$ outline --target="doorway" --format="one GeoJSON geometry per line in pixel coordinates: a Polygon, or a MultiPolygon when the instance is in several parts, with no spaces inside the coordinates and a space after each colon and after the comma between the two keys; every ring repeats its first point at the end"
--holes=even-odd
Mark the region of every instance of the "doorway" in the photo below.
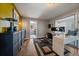
{"type": "Polygon", "coordinates": [[[30,20],[30,38],[33,38],[31,39],[36,38],[37,38],[37,21],[33,20],[30,20]]]}

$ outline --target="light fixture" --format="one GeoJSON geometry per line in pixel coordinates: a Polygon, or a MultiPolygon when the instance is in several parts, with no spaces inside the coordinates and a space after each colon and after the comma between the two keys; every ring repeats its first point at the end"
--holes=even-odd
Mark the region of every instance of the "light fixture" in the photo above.
{"type": "Polygon", "coordinates": [[[51,8],[53,5],[53,3],[48,3],[47,6],[51,8]]]}
{"type": "Polygon", "coordinates": [[[53,8],[59,5],[56,3],[48,3],[47,6],[49,8],[53,8]]]}

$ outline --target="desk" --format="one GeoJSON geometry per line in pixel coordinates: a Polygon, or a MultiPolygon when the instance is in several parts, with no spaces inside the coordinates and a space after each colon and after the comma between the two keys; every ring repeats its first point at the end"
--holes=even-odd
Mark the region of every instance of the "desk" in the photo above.
{"type": "Polygon", "coordinates": [[[62,36],[54,36],[53,39],[53,48],[52,46],[54,52],[55,51],[58,55],[63,56],[64,54],[64,45],[67,44],[68,44],[75,41],[79,40],[79,37],[77,36],[66,36],[68,37],[62,36]]]}

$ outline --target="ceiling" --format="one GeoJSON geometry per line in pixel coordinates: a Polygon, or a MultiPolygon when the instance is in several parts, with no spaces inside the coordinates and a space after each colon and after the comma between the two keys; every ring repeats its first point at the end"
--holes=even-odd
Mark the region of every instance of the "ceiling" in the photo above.
{"type": "Polygon", "coordinates": [[[15,5],[22,16],[26,17],[27,16],[33,18],[47,19],[55,17],[70,10],[79,6],[79,4],[75,3],[51,3],[53,4],[49,3],[15,3],[15,5]]]}

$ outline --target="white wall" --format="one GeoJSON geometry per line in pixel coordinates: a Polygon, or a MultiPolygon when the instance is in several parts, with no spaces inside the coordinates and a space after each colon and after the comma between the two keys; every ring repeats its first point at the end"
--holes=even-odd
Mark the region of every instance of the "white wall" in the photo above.
{"type": "Polygon", "coordinates": [[[30,19],[26,19],[26,38],[29,39],[30,39],[30,19]]]}
{"type": "Polygon", "coordinates": [[[39,38],[44,36],[48,30],[48,21],[46,20],[37,20],[37,37],[39,38]]]}
{"type": "Polygon", "coordinates": [[[52,26],[55,26],[55,20],[54,19],[50,19],[49,22],[49,24],[52,24],[52,26]]]}

